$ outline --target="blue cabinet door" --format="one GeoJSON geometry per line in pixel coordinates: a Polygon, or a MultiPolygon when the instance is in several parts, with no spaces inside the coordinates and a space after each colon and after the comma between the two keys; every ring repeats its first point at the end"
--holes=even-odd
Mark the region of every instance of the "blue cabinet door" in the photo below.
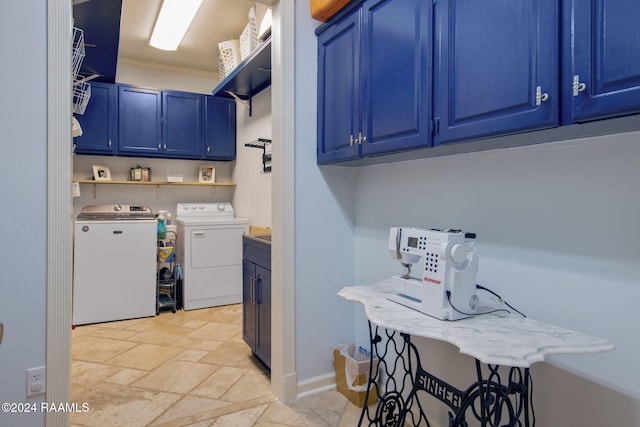
{"type": "Polygon", "coordinates": [[[204,95],[193,93],[170,91],[162,91],[162,147],[163,157],[172,158],[189,158],[198,159],[202,156],[203,134],[203,127],[204,95]]]}
{"type": "Polygon", "coordinates": [[[361,15],[359,11],[350,15],[321,34],[318,38],[318,84],[317,163],[322,164],[358,158],[361,156],[361,145],[354,141],[361,130],[360,72],[361,32],[361,15]]]}
{"type": "Polygon", "coordinates": [[[434,65],[435,69],[434,106],[435,125],[439,132],[434,138],[434,145],[450,142],[555,126],[558,124],[558,111],[559,37],[557,0],[472,0],[438,0],[435,7],[435,30],[434,65]]]}
{"type": "Polygon", "coordinates": [[[638,29],[640,14],[640,2],[624,0],[566,0],[563,9],[563,45],[566,51],[563,78],[563,123],[578,122],[640,112],[640,35],[638,29]]]}
{"type": "Polygon", "coordinates": [[[255,273],[257,288],[257,329],[255,353],[269,368],[271,365],[271,289],[271,271],[256,264],[255,273]]]}
{"type": "Polygon", "coordinates": [[[234,101],[223,98],[219,98],[208,95],[205,98],[205,116],[204,147],[203,154],[205,159],[216,160],[234,160],[236,156],[236,105],[234,101]]]}
{"type": "Polygon", "coordinates": [[[245,259],[243,262],[243,299],[243,339],[251,349],[253,352],[255,348],[257,333],[257,315],[254,300],[254,288],[255,264],[245,259]]]}
{"type": "Polygon", "coordinates": [[[112,84],[95,82],[91,82],[91,95],[84,114],[76,117],[81,126],[83,133],[81,136],[74,138],[75,149],[75,153],[84,154],[113,155],[116,147],[116,86],[112,84]]]}
{"type": "Polygon", "coordinates": [[[118,89],[118,155],[125,155],[147,157],[162,157],[161,118],[161,91],[149,89],[136,88],[124,85],[120,85],[118,89]]]}
{"type": "Polygon", "coordinates": [[[363,156],[375,155],[410,149],[431,146],[430,127],[431,109],[431,75],[432,71],[431,56],[432,3],[424,0],[371,0],[363,5],[363,55],[362,78],[364,86],[363,101],[363,134],[366,139],[362,144],[363,156]]]}

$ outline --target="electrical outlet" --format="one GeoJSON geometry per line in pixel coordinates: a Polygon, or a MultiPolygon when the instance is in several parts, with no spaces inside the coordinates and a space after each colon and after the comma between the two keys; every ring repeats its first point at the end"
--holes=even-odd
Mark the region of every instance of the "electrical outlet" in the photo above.
{"type": "Polygon", "coordinates": [[[29,397],[45,393],[46,389],[46,369],[44,365],[40,367],[32,368],[26,370],[26,396],[29,397]]]}

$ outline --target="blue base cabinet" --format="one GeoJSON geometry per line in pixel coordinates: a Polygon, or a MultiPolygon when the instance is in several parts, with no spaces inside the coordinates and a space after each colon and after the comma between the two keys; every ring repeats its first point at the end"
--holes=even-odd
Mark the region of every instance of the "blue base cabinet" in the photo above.
{"type": "Polygon", "coordinates": [[[243,236],[243,339],[251,349],[252,353],[270,370],[271,363],[271,245],[247,236],[243,236]]]}
{"type": "Polygon", "coordinates": [[[434,118],[437,133],[433,145],[542,128],[557,126],[559,98],[558,81],[559,30],[557,24],[558,8],[556,0],[527,0],[497,3],[492,0],[459,1],[455,0],[437,0],[434,15],[437,44],[434,48],[435,79],[434,84],[434,118]]]}
{"type": "Polygon", "coordinates": [[[563,65],[563,123],[574,123],[640,112],[640,37],[638,33],[638,20],[640,16],[640,2],[621,0],[565,0],[563,4],[563,46],[566,52],[563,65]]]}
{"type": "Polygon", "coordinates": [[[318,35],[318,143],[317,160],[319,164],[360,158],[430,146],[430,96],[431,74],[430,52],[431,38],[431,4],[422,0],[369,0],[318,35]]]}
{"type": "Polygon", "coordinates": [[[80,154],[114,155],[117,143],[116,137],[117,135],[117,113],[116,98],[117,100],[116,86],[112,84],[93,82],[91,84],[91,96],[85,110],[84,114],[75,116],[80,124],[83,133],[81,136],[74,138],[75,153],[80,154]]]}

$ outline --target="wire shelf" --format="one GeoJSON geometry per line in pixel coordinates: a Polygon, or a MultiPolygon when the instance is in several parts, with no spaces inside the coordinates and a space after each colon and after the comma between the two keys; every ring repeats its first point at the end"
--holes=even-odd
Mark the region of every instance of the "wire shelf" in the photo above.
{"type": "Polygon", "coordinates": [[[77,27],[73,27],[73,33],[72,56],[72,76],[74,80],[76,80],[80,71],[83,60],[85,56],[85,48],[83,30],[77,27]]]}
{"type": "Polygon", "coordinates": [[[89,83],[85,82],[78,82],[74,83],[73,90],[73,97],[72,101],[73,113],[78,114],[84,114],[88,103],[91,96],[91,87],[89,83]]]}

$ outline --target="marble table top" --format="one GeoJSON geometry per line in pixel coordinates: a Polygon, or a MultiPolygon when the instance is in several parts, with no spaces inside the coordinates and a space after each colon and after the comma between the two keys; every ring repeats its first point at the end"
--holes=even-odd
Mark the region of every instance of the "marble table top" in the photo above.
{"type": "Polygon", "coordinates": [[[345,287],[337,294],[345,299],[362,303],[369,321],[381,327],[394,330],[414,336],[424,337],[448,342],[457,346],[461,353],[469,355],[486,364],[491,364],[525,368],[537,362],[544,361],[547,355],[562,354],[593,353],[611,351],[616,347],[606,340],[520,316],[515,314],[501,313],[486,314],[454,321],[442,321],[389,300],[384,296],[393,291],[386,280],[373,285],[345,287]]]}

